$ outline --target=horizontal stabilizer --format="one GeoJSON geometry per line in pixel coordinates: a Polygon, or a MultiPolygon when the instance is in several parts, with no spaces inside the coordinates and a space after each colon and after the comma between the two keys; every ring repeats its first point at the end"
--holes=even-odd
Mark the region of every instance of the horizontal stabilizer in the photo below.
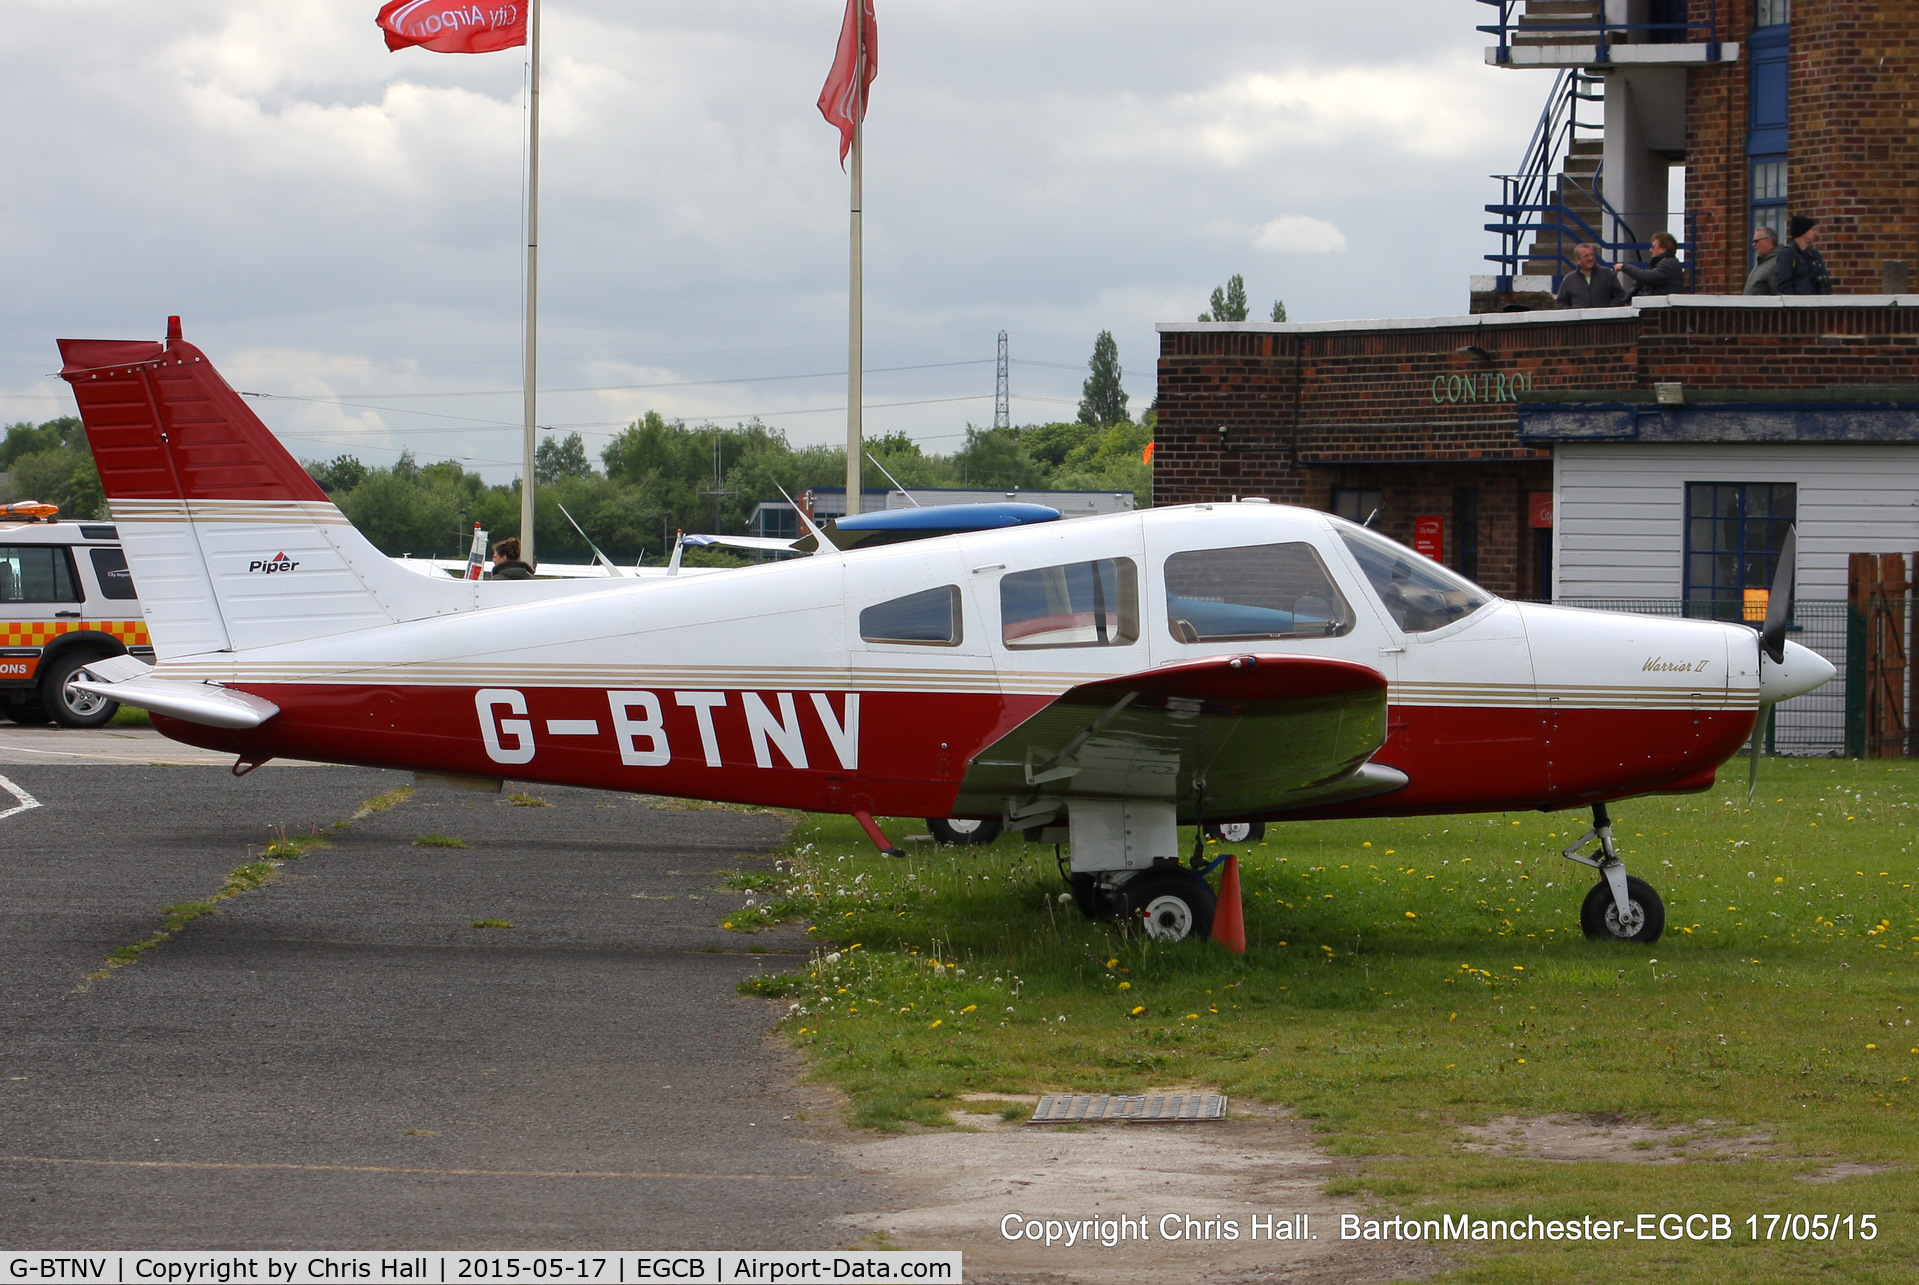
{"type": "MultiPolygon", "coordinates": [[[[152,712],[205,726],[227,729],[254,729],[279,713],[279,707],[261,697],[211,684],[163,679],[145,675],[118,681],[73,681],[74,687],[152,712]]],[[[89,669],[101,669],[101,663],[89,662],[89,669]]]]}

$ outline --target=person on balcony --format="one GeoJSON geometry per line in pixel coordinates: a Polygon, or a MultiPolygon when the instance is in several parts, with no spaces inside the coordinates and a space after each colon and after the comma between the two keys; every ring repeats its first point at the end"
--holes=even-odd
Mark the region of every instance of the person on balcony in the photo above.
{"type": "Polygon", "coordinates": [[[1752,242],[1755,258],[1755,264],[1748,277],[1743,290],[1744,295],[1777,295],[1779,291],[1775,274],[1779,249],[1774,228],[1760,227],[1754,231],[1752,242]]]}
{"type": "Polygon", "coordinates": [[[1655,255],[1645,264],[1620,263],[1613,265],[1633,283],[1631,290],[1633,297],[1670,294],[1683,291],[1684,271],[1677,257],[1677,240],[1670,232],[1662,231],[1652,234],[1651,243],[1655,255]]]}
{"type": "Polygon", "coordinates": [[[1833,293],[1833,286],[1823,258],[1814,247],[1818,234],[1819,222],[1811,216],[1793,216],[1789,223],[1789,241],[1781,250],[1775,262],[1775,276],[1779,295],[1829,295],[1833,293]]]}
{"type": "Polygon", "coordinates": [[[1576,269],[1564,277],[1556,297],[1556,307],[1570,309],[1620,307],[1626,300],[1626,293],[1614,272],[1599,263],[1597,248],[1589,243],[1577,245],[1574,253],[1576,269]]]}

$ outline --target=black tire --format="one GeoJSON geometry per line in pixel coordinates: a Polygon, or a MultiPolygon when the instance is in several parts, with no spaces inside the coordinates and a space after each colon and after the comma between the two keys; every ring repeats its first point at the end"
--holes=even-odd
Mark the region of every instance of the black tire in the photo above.
{"type": "Polygon", "coordinates": [[[1257,843],[1263,839],[1266,827],[1263,821],[1245,822],[1207,823],[1202,827],[1206,838],[1237,845],[1257,843]]]}
{"type": "Polygon", "coordinates": [[[1096,922],[1112,919],[1114,911],[1112,900],[1107,896],[1093,875],[1081,873],[1070,875],[1069,886],[1074,904],[1087,919],[1096,922]]]}
{"type": "Polygon", "coordinates": [[[1637,930],[1628,934],[1622,930],[1610,884],[1602,877],[1586,896],[1581,909],[1581,925],[1587,939],[1648,944],[1658,941],[1663,932],[1665,917],[1663,903],[1653,887],[1636,877],[1628,876],[1626,882],[1629,903],[1640,913],[1641,920],[1637,930]]]}
{"type": "Polygon", "coordinates": [[[928,818],[926,824],[934,840],[943,845],[982,845],[994,842],[1002,831],[1002,821],[995,819],[950,819],[928,818]]]}
{"type": "Polygon", "coordinates": [[[1190,871],[1143,874],[1123,885],[1120,891],[1123,918],[1129,924],[1138,926],[1152,940],[1168,943],[1194,938],[1209,939],[1216,907],[1216,898],[1212,890],[1199,875],[1190,871]]]}
{"type": "Polygon", "coordinates": [[[15,700],[9,699],[0,707],[11,721],[22,726],[42,726],[51,721],[51,716],[38,701],[25,699],[15,700]]]}
{"type": "Polygon", "coordinates": [[[62,726],[78,729],[101,727],[110,721],[120,708],[117,701],[72,687],[74,677],[85,676],[88,665],[101,658],[97,654],[70,652],[59,656],[41,676],[41,706],[62,726]]]}

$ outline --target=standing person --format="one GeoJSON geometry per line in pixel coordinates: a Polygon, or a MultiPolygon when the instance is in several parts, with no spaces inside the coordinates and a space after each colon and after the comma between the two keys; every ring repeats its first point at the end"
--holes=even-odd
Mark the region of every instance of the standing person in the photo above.
{"type": "Polygon", "coordinates": [[[1650,238],[1655,255],[1645,264],[1620,263],[1612,265],[1634,283],[1633,295],[1664,295],[1682,291],[1684,283],[1684,271],[1677,257],[1677,240],[1669,231],[1659,231],[1650,238]]]}
{"type": "Polygon", "coordinates": [[[1588,242],[1575,248],[1575,271],[1565,276],[1556,296],[1556,306],[1560,308],[1598,308],[1619,306],[1625,302],[1626,295],[1615,274],[1598,261],[1597,248],[1588,242]]]}
{"type": "Polygon", "coordinates": [[[1789,241],[1780,250],[1775,263],[1775,278],[1780,295],[1829,295],[1833,293],[1832,283],[1822,257],[1814,247],[1818,237],[1819,220],[1800,214],[1789,221],[1789,241]]]}
{"type": "Polygon", "coordinates": [[[1744,295],[1775,295],[1779,293],[1775,272],[1779,249],[1774,229],[1767,227],[1761,227],[1755,230],[1752,242],[1756,260],[1743,289],[1744,295]]]}
{"type": "Polygon", "coordinates": [[[521,541],[516,537],[506,537],[494,545],[493,567],[489,578],[503,580],[529,580],[534,578],[534,568],[521,559],[521,541]]]}

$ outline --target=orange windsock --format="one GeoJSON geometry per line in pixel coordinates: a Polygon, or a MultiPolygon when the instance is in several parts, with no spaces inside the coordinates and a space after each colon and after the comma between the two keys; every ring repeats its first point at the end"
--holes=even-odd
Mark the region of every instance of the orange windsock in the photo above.
{"type": "Polygon", "coordinates": [[[1225,860],[1212,928],[1212,938],[1234,954],[1243,954],[1246,948],[1242,901],[1237,857],[1229,854],[1225,860]]]}
{"type": "Polygon", "coordinates": [[[1149,441],[1144,448],[1142,455],[1142,463],[1150,465],[1153,461],[1156,443],[1155,441],[1149,441]]]}

